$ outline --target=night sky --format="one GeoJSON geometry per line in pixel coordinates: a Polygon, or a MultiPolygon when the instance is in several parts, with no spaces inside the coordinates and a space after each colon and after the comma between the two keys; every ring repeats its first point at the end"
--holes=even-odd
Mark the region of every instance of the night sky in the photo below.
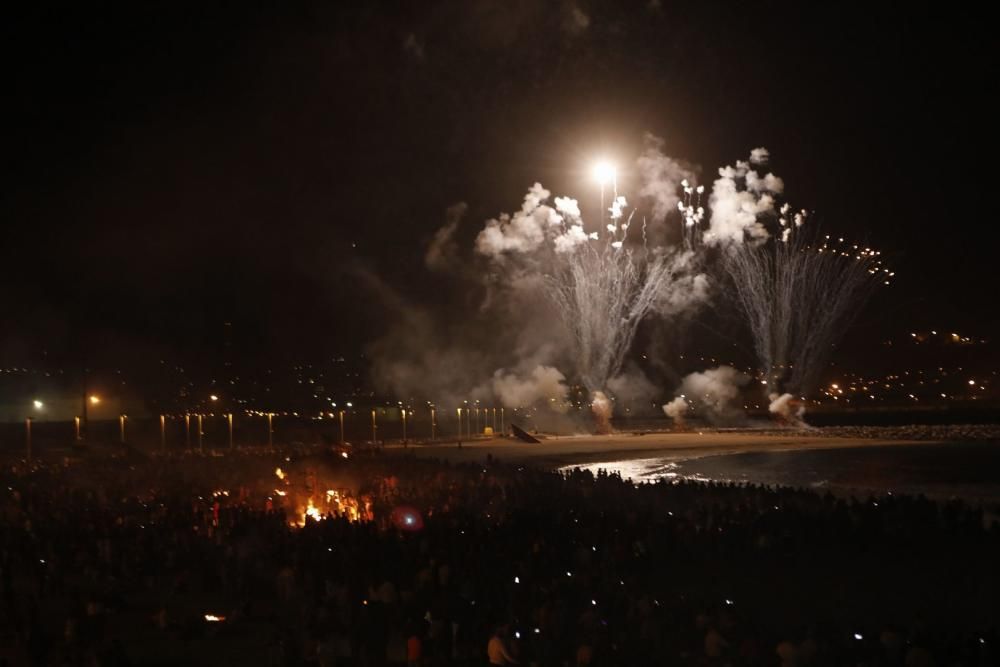
{"type": "Polygon", "coordinates": [[[123,364],[156,356],[194,360],[219,353],[225,322],[232,322],[234,355],[245,360],[278,361],[359,352],[391,319],[359,274],[369,271],[414,304],[460,303],[462,288],[425,273],[423,251],[449,206],[462,200],[470,206],[459,236],[469,246],[483,219],[517,206],[526,187],[538,179],[555,192],[587,197],[586,168],[596,155],[612,155],[623,167],[635,159],[646,131],[664,138],[664,152],[702,166],[703,181],[756,146],[766,146],[793,202],[812,209],[830,230],[870,242],[892,258],[898,279],[861,317],[862,329],[884,337],[915,328],[949,328],[987,337],[997,330],[995,248],[988,240],[990,202],[982,194],[990,154],[986,96],[996,79],[989,66],[987,22],[960,4],[886,3],[854,9],[842,3],[576,2],[343,3],[149,2],[63,7],[54,2],[23,6],[3,21],[5,178],[0,207],[4,232],[0,256],[4,310],[1,357],[15,364],[80,359],[123,364]]]}

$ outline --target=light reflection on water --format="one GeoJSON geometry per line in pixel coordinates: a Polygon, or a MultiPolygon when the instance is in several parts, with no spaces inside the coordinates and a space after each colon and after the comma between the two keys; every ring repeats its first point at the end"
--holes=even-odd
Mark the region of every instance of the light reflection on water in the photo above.
{"type": "Polygon", "coordinates": [[[678,463],[668,459],[660,458],[647,458],[584,464],[577,464],[560,467],[559,472],[566,473],[578,469],[588,471],[595,475],[601,470],[620,475],[624,479],[628,479],[637,482],[654,482],[662,479],[673,480],[687,480],[705,482],[714,480],[701,474],[685,474],[680,472],[678,463]]]}
{"type": "Polygon", "coordinates": [[[804,488],[850,495],[895,493],[924,494],[937,498],[962,498],[989,503],[1000,503],[1000,443],[936,443],[773,452],[746,452],[681,460],[665,457],[583,463],[560,467],[562,473],[578,468],[596,473],[602,469],[635,482],[654,482],[660,480],[680,480],[746,483],[804,488]]]}

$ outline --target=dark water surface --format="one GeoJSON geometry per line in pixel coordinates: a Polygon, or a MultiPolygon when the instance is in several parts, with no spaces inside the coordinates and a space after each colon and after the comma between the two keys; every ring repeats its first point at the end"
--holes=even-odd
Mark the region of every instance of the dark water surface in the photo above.
{"type": "Polygon", "coordinates": [[[600,468],[617,472],[636,481],[652,481],[665,478],[749,483],[812,488],[819,491],[828,490],[838,493],[859,495],[892,493],[923,494],[937,498],[959,497],[972,501],[1000,503],[1000,443],[936,443],[923,445],[876,446],[834,449],[776,452],[756,452],[711,456],[679,461],[667,457],[590,463],[579,466],[594,471],[600,468]]]}

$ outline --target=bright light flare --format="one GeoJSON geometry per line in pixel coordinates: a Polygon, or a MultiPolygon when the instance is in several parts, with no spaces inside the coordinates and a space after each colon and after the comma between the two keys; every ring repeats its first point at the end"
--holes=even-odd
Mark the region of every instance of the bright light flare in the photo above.
{"type": "Polygon", "coordinates": [[[616,167],[611,163],[603,160],[598,162],[593,166],[592,173],[594,178],[600,185],[604,185],[616,179],[616,167]]]}
{"type": "Polygon", "coordinates": [[[408,506],[398,506],[392,510],[390,517],[393,524],[400,530],[416,532],[422,530],[424,524],[422,516],[419,511],[412,507],[408,506]]]}
{"type": "Polygon", "coordinates": [[[102,401],[99,397],[95,395],[90,395],[89,400],[92,405],[96,405],[100,403],[102,401]]]}
{"type": "Polygon", "coordinates": [[[36,409],[41,409],[44,405],[45,404],[41,401],[39,400],[35,400],[34,399],[33,404],[36,409]]]}

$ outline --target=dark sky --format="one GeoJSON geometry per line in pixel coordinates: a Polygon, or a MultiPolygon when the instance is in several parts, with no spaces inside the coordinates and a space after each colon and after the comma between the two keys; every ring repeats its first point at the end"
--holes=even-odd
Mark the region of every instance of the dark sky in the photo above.
{"type": "Polygon", "coordinates": [[[5,75],[2,282],[4,306],[0,356],[30,361],[46,349],[51,358],[139,358],[151,355],[215,355],[221,344],[222,322],[232,321],[237,354],[266,360],[359,350],[386,322],[381,307],[356,278],[355,268],[369,268],[413,302],[443,300],[442,285],[423,274],[422,252],[450,204],[468,202],[467,242],[484,218],[517,206],[525,188],[538,179],[555,191],[584,196],[581,170],[597,154],[612,154],[623,164],[634,159],[646,130],[664,138],[667,153],[701,165],[708,181],[715,168],[766,145],[794,203],[814,209],[828,227],[876,245],[894,258],[899,279],[865,320],[887,332],[913,327],[959,328],[979,336],[996,331],[994,249],[986,239],[989,205],[980,194],[989,155],[990,23],[963,6],[934,3],[781,3],[482,1],[349,3],[331,2],[103,2],[69,8],[40,2],[6,17],[0,29],[5,75]]]}

